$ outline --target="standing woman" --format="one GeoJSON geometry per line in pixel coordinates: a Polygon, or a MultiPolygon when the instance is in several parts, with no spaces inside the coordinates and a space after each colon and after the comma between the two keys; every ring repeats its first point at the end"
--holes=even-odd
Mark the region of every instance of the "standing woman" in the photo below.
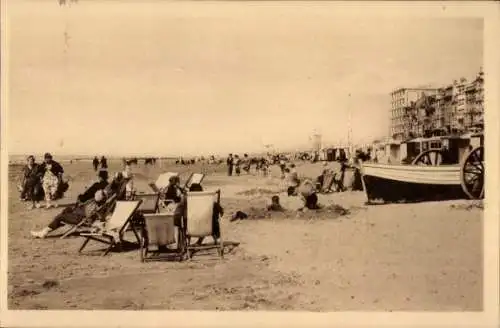
{"type": "Polygon", "coordinates": [[[238,177],[241,173],[241,161],[239,157],[239,155],[235,155],[234,160],[234,162],[235,172],[238,177]]]}
{"type": "Polygon", "coordinates": [[[98,160],[97,156],[95,156],[92,163],[93,163],[94,172],[95,171],[97,172],[99,164],[99,160],[98,160]]]}
{"type": "Polygon", "coordinates": [[[29,209],[33,209],[33,207],[39,207],[39,203],[37,203],[43,199],[43,193],[41,183],[40,167],[35,161],[35,157],[31,155],[27,157],[27,165],[23,168],[20,187],[21,191],[21,200],[25,201],[29,201],[33,202],[29,205],[29,209]]]}
{"type": "MultiPolygon", "coordinates": [[[[45,195],[46,204],[46,208],[50,208],[52,205],[52,201],[55,201],[57,197],[58,186],[62,183],[62,179],[64,171],[62,167],[58,162],[54,161],[52,156],[49,152],[44,155],[44,162],[41,166],[40,169],[43,175],[42,180],[42,184],[45,195]]],[[[53,205],[57,208],[57,202],[53,205]]]]}

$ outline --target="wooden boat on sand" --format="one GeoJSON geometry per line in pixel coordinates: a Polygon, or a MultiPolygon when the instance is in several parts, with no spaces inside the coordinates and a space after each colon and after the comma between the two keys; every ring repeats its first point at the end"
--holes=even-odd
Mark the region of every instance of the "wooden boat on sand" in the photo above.
{"type": "Polygon", "coordinates": [[[484,173],[483,146],[473,149],[460,165],[440,165],[436,162],[419,165],[398,165],[367,163],[361,164],[361,172],[363,187],[369,202],[376,200],[382,200],[386,202],[409,201],[439,200],[464,198],[479,199],[484,197],[484,173]]]}

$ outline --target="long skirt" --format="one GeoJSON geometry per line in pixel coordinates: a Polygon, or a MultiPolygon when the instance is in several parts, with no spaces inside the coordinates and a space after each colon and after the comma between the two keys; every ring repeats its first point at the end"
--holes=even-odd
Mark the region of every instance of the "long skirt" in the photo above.
{"type": "Polygon", "coordinates": [[[57,192],[59,183],[59,179],[56,176],[48,174],[45,174],[42,185],[43,185],[43,189],[45,194],[45,199],[48,200],[54,200],[56,197],[57,192]]]}

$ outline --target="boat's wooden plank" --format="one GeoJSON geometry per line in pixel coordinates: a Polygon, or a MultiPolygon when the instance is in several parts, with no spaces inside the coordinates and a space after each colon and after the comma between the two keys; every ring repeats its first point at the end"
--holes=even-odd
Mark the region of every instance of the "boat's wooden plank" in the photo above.
{"type": "MultiPolygon", "coordinates": [[[[407,170],[403,169],[399,170],[394,166],[390,167],[386,165],[367,165],[362,167],[362,174],[364,175],[399,181],[411,183],[423,184],[452,185],[460,184],[460,171],[459,167],[449,170],[420,170],[412,168],[412,170],[407,170]]],[[[403,166],[396,166],[402,169],[403,166]]]]}
{"type": "Polygon", "coordinates": [[[438,166],[404,165],[378,164],[363,164],[361,168],[371,168],[384,169],[394,171],[407,171],[430,172],[459,172],[461,165],[442,165],[438,166]]]}

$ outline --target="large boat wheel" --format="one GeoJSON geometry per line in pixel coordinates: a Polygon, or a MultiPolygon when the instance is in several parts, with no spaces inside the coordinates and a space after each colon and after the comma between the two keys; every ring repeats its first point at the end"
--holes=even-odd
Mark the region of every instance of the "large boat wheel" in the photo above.
{"type": "Polygon", "coordinates": [[[412,165],[422,165],[433,166],[437,166],[441,165],[443,156],[440,149],[431,149],[422,152],[412,161],[412,165]]]}
{"type": "Polygon", "coordinates": [[[473,149],[466,157],[462,163],[461,168],[461,185],[464,192],[469,198],[474,199],[480,199],[484,198],[484,146],[480,146],[473,149]]]}

